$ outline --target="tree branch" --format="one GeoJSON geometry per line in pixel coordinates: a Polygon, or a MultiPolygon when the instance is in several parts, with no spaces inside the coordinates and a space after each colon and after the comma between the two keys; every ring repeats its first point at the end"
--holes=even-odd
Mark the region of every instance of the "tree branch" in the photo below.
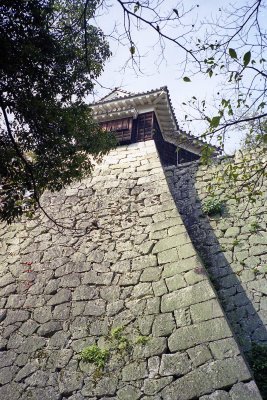
{"type": "Polygon", "coordinates": [[[31,167],[20,150],[13,136],[7,114],[3,99],[0,96],[0,106],[2,110],[7,130],[8,136],[19,158],[23,163],[25,167],[25,172],[29,174],[33,187],[33,196],[38,206],[47,218],[52,222],[58,227],[62,229],[76,230],[80,230],[78,229],[69,227],[61,224],[57,222],[54,218],[49,215],[45,209],[41,205],[37,187],[36,181],[31,167]]]}
{"type": "Polygon", "coordinates": [[[267,113],[265,113],[260,115],[248,118],[241,119],[234,121],[225,123],[225,124],[217,129],[212,131],[211,133],[213,134],[218,132],[231,126],[236,125],[245,122],[247,122],[262,119],[262,118],[267,117],[267,113]]]}
{"type": "Polygon", "coordinates": [[[146,19],[141,16],[136,14],[128,9],[127,8],[122,0],[117,0],[118,2],[121,6],[123,10],[128,16],[129,18],[129,15],[133,17],[138,21],[142,21],[144,23],[149,26],[163,38],[169,40],[169,41],[174,43],[188,54],[200,65],[200,61],[197,58],[192,52],[193,51],[189,50],[175,39],[165,34],[160,30],[158,25],[154,26],[154,24],[150,21],[146,19]]]}

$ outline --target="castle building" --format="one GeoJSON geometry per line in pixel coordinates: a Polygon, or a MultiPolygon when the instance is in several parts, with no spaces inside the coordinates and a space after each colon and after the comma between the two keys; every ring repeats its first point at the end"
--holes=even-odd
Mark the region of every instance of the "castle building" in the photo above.
{"type": "MultiPolygon", "coordinates": [[[[117,88],[100,100],[90,105],[94,118],[101,126],[105,130],[114,132],[119,145],[129,144],[154,139],[161,161],[164,166],[175,165],[199,159],[203,149],[207,144],[194,136],[186,133],[179,129],[172,105],[169,93],[168,88],[165,86],[158,89],[148,91],[134,94],[117,88]]],[[[218,149],[214,148],[215,152],[218,149]]]]}

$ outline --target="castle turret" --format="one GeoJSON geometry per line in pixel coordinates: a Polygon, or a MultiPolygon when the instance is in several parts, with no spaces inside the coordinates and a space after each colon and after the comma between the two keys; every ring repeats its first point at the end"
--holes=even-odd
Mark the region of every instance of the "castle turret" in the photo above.
{"type": "Polygon", "coordinates": [[[203,148],[207,144],[199,139],[180,130],[174,112],[170,98],[168,88],[165,86],[158,89],[134,94],[117,88],[99,101],[90,105],[95,119],[101,125],[104,130],[114,132],[118,142],[121,145],[145,141],[154,139],[163,165],[174,165],[199,159],[203,148]]]}

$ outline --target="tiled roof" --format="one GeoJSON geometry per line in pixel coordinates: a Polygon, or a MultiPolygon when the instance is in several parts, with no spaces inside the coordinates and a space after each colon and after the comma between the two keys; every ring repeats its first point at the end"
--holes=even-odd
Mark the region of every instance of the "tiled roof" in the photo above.
{"type": "Polygon", "coordinates": [[[92,105],[108,103],[111,101],[116,101],[122,99],[130,99],[136,97],[140,97],[140,96],[152,94],[160,91],[165,90],[169,94],[167,87],[168,86],[164,86],[159,88],[147,91],[134,93],[128,92],[118,88],[116,88],[113,90],[108,94],[101,99],[92,103],[92,105]],[[107,97],[117,90],[122,91],[120,92],[125,92],[125,95],[117,97],[111,100],[105,100],[107,97]]]}
{"type": "MultiPolygon", "coordinates": [[[[166,134],[166,139],[171,136],[172,142],[175,141],[182,143],[188,141],[189,144],[197,148],[201,148],[207,145],[206,142],[193,135],[181,130],[179,127],[177,119],[175,115],[174,110],[167,85],[162,87],[155,89],[147,91],[135,93],[128,92],[119,88],[116,88],[107,95],[90,105],[93,108],[102,105],[109,104],[117,102],[121,100],[129,100],[146,96],[152,95],[164,91],[166,94],[166,98],[169,110],[174,122],[176,129],[169,131],[162,132],[166,134]],[[116,91],[124,93],[122,94],[110,99],[108,99],[109,96],[116,92],[116,91]],[[182,141],[178,139],[182,139],[182,141]]],[[[218,147],[210,145],[217,153],[220,149],[218,147]]]]}

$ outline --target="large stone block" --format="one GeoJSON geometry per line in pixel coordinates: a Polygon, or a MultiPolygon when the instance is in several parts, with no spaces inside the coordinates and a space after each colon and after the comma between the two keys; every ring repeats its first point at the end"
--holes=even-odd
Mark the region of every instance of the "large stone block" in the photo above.
{"type": "Polygon", "coordinates": [[[61,373],[60,378],[58,384],[59,385],[59,389],[61,394],[66,395],[70,394],[74,391],[82,388],[83,381],[83,377],[82,373],[74,371],[66,370],[65,370],[61,373]]]}
{"type": "Polygon", "coordinates": [[[95,394],[93,395],[100,396],[107,395],[109,396],[115,394],[117,386],[118,380],[118,378],[117,377],[113,375],[114,376],[105,376],[100,379],[97,383],[95,388],[93,392],[95,394]]]}
{"type": "Polygon", "coordinates": [[[155,296],[162,296],[164,294],[168,293],[168,290],[164,280],[163,279],[152,283],[152,286],[154,293],[155,296]]]}
{"type": "Polygon", "coordinates": [[[199,400],[231,400],[231,398],[228,392],[221,390],[216,390],[215,392],[209,395],[207,395],[201,396],[199,400]]]}
{"type": "Polygon", "coordinates": [[[55,305],[64,303],[70,301],[71,297],[71,291],[68,289],[61,289],[53,296],[52,297],[47,303],[47,305],[50,305],[54,306],[55,305]]]}
{"type": "Polygon", "coordinates": [[[262,398],[256,385],[254,381],[252,381],[248,383],[238,383],[232,387],[231,391],[230,389],[231,400],[241,400],[239,399],[246,400],[261,400],[262,398]]]}
{"type": "Polygon", "coordinates": [[[151,337],[149,339],[145,345],[139,344],[141,345],[135,345],[133,353],[133,357],[136,359],[141,359],[163,354],[166,351],[167,347],[167,343],[166,338],[160,337],[151,337]]]}
{"type": "Polygon", "coordinates": [[[171,334],[176,327],[176,326],[172,313],[167,313],[165,314],[160,314],[156,316],[153,324],[152,331],[153,336],[166,336],[171,334]]]}
{"type": "Polygon", "coordinates": [[[251,377],[249,370],[241,357],[231,358],[231,359],[216,361],[200,367],[172,383],[163,389],[161,393],[163,400],[189,400],[211,392],[218,389],[233,385],[238,381],[245,381],[252,378],[251,377]]]}
{"type": "Polygon", "coordinates": [[[163,270],[159,267],[147,267],[143,272],[140,279],[141,282],[154,282],[159,280],[161,275],[161,270],[163,270]]]}
{"type": "Polygon", "coordinates": [[[161,307],[161,312],[168,312],[172,311],[192,305],[210,299],[215,298],[215,294],[208,281],[204,281],[191,286],[187,287],[162,296],[161,307]]]}
{"type": "Polygon", "coordinates": [[[211,300],[197,304],[191,306],[190,309],[191,315],[193,322],[194,323],[211,319],[223,316],[223,312],[221,308],[217,299],[211,299],[211,300]]]}
{"type": "Polygon", "coordinates": [[[187,351],[194,366],[196,367],[201,365],[212,359],[212,356],[207,346],[208,345],[199,345],[195,347],[190,349],[187,351]]]}
{"type": "Polygon", "coordinates": [[[240,354],[239,348],[238,347],[234,338],[227,338],[225,339],[224,339],[213,342],[210,343],[209,346],[214,357],[214,358],[218,359],[222,359],[232,357],[234,357],[240,354]]]}
{"type": "Polygon", "coordinates": [[[151,228],[151,232],[153,232],[176,226],[181,224],[181,219],[182,218],[178,217],[178,212],[176,218],[168,219],[167,219],[163,221],[157,222],[152,224],[150,230],[151,228]]]}
{"type": "Polygon", "coordinates": [[[136,361],[125,366],[122,370],[122,380],[127,382],[132,381],[138,380],[144,378],[148,375],[147,368],[147,363],[144,361],[136,361]]]}
{"type": "Polygon", "coordinates": [[[192,369],[190,360],[189,359],[186,353],[182,353],[178,352],[180,353],[170,354],[163,354],[162,356],[159,373],[163,376],[173,375],[177,376],[181,376],[187,374],[192,369]]]}
{"type": "Polygon", "coordinates": [[[230,227],[226,230],[225,235],[225,237],[233,237],[233,238],[237,236],[240,232],[240,228],[238,227],[230,227]]]}
{"type": "Polygon", "coordinates": [[[195,255],[196,254],[196,250],[195,249],[191,243],[187,243],[179,247],[178,253],[181,260],[182,259],[186,259],[191,257],[195,255]]]}
{"type": "Polygon", "coordinates": [[[139,281],[139,277],[140,279],[141,272],[137,271],[133,272],[127,272],[121,275],[119,282],[119,285],[122,286],[129,286],[137,284],[139,281]]]}
{"type": "Polygon", "coordinates": [[[139,299],[153,295],[153,292],[151,283],[146,283],[139,283],[136,285],[135,285],[132,293],[132,297],[136,299],[139,299]]]}
{"type": "Polygon", "coordinates": [[[157,393],[171,382],[172,382],[173,378],[174,377],[163,377],[165,378],[155,379],[146,379],[144,382],[144,393],[152,396],[157,394],[157,393]]]}
{"type": "Polygon", "coordinates": [[[178,329],[169,337],[168,344],[170,351],[185,350],[196,345],[213,341],[233,336],[228,324],[224,318],[217,318],[215,319],[188,326],[182,327],[178,329]]]}
{"type": "Polygon", "coordinates": [[[248,287],[254,290],[263,294],[267,295],[267,285],[265,280],[255,280],[257,281],[250,282],[248,283],[248,287]]]}
{"type": "Polygon", "coordinates": [[[157,265],[157,257],[154,255],[146,255],[132,259],[132,270],[142,270],[148,267],[153,267],[157,265]]]}
{"type": "Polygon", "coordinates": [[[138,400],[141,396],[142,392],[137,388],[131,385],[127,385],[117,391],[117,394],[118,400],[138,400]]]}
{"type": "Polygon", "coordinates": [[[182,242],[184,241],[184,235],[182,234],[180,235],[178,235],[164,238],[158,241],[155,245],[152,252],[155,254],[163,251],[166,250],[177,247],[183,244],[182,242]]]}
{"type": "Polygon", "coordinates": [[[182,275],[177,273],[173,276],[165,279],[166,283],[166,284],[168,288],[169,292],[171,292],[182,288],[187,286],[184,278],[182,275]]]}
{"type": "Polygon", "coordinates": [[[178,253],[176,248],[170,248],[172,249],[165,250],[158,253],[158,262],[160,265],[163,264],[175,262],[179,260],[178,253]]]}
{"type": "Polygon", "coordinates": [[[203,267],[200,260],[198,256],[195,255],[191,257],[183,260],[178,261],[178,262],[165,265],[163,275],[167,276],[171,276],[175,273],[172,272],[178,273],[187,272],[187,271],[196,270],[197,272],[201,272],[203,268],[203,267]]]}

